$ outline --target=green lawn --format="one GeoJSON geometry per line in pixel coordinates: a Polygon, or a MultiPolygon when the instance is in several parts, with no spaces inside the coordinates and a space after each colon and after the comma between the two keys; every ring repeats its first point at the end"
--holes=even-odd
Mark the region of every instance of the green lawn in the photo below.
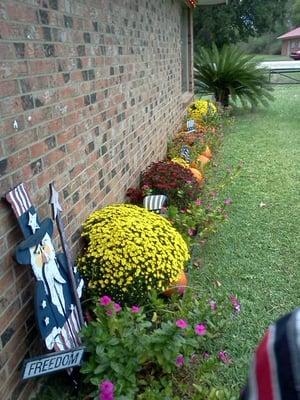
{"type": "Polygon", "coordinates": [[[259,54],[256,54],[258,55],[255,55],[255,60],[260,62],[267,61],[287,61],[292,60],[291,58],[287,56],[277,55],[259,54]]]}
{"type": "Polygon", "coordinates": [[[242,159],[244,164],[241,174],[226,191],[223,196],[233,198],[229,221],[223,225],[218,233],[209,239],[201,254],[202,268],[193,273],[193,285],[205,293],[209,292],[212,298],[220,298],[232,293],[237,295],[241,303],[241,313],[236,317],[229,318],[224,329],[224,335],[215,341],[215,349],[227,350],[233,358],[233,364],[226,366],[222,366],[216,374],[214,384],[234,389],[236,394],[245,381],[252,353],[268,325],[283,314],[300,305],[300,203],[299,199],[300,165],[300,91],[298,86],[290,87],[277,87],[274,93],[275,100],[268,109],[261,109],[254,112],[241,112],[237,115],[233,126],[227,129],[222,148],[216,161],[216,174],[225,169],[227,165],[236,164],[242,159]],[[217,280],[221,283],[220,287],[214,284],[217,280]]]}

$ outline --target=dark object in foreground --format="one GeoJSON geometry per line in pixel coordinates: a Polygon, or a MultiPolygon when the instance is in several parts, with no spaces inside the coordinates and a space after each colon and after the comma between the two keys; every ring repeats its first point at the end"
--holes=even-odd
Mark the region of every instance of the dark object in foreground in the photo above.
{"type": "Polygon", "coordinates": [[[278,399],[291,400],[295,400],[300,398],[300,334],[300,308],[298,308],[290,314],[286,315],[270,326],[254,355],[253,362],[249,374],[249,378],[247,386],[241,397],[242,400],[273,400],[278,399]]]}

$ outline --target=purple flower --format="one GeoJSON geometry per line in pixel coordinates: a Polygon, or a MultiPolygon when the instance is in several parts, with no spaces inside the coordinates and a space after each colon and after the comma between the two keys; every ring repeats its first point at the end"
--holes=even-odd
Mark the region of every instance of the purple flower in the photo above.
{"type": "Polygon", "coordinates": [[[132,306],[131,308],[131,312],[134,313],[139,313],[141,309],[139,306],[132,306]]]}
{"type": "Polygon", "coordinates": [[[203,202],[200,198],[196,199],[195,204],[195,205],[200,206],[204,203],[203,202]]]}
{"type": "Polygon", "coordinates": [[[220,360],[225,364],[227,364],[231,363],[232,360],[229,354],[225,351],[220,351],[218,355],[220,360]]]}
{"type": "Polygon", "coordinates": [[[232,200],[229,198],[224,200],[224,205],[231,205],[232,204],[232,200]]]}
{"type": "Polygon", "coordinates": [[[206,334],[207,330],[206,326],[203,324],[197,324],[194,329],[196,334],[200,336],[204,336],[206,334]]]}
{"type": "Polygon", "coordinates": [[[176,362],[176,366],[179,367],[183,366],[185,362],[184,356],[183,355],[179,355],[178,357],[177,355],[176,362]]]}
{"type": "Polygon", "coordinates": [[[230,297],[229,298],[231,303],[233,307],[235,312],[237,312],[237,313],[241,311],[241,306],[236,296],[232,294],[228,296],[230,297]]]}
{"type": "Polygon", "coordinates": [[[181,319],[176,321],[176,326],[180,328],[180,329],[184,329],[188,327],[188,324],[185,320],[181,319]]]}
{"type": "Polygon", "coordinates": [[[107,310],[106,313],[106,315],[111,316],[112,316],[113,312],[112,310],[107,310]]]}
{"type": "Polygon", "coordinates": [[[121,305],[117,303],[114,304],[114,309],[116,313],[120,312],[122,309],[121,305]]]}
{"type": "Polygon", "coordinates": [[[106,306],[110,304],[112,300],[110,297],[105,295],[106,296],[102,296],[100,299],[100,305],[102,306],[106,306]]]}
{"type": "Polygon", "coordinates": [[[210,353],[206,351],[202,353],[203,359],[208,359],[210,357],[210,353]]]}
{"type": "Polygon", "coordinates": [[[192,228],[189,228],[188,231],[188,235],[191,236],[195,236],[196,232],[196,229],[192,228]]]}
{"type": "Polygon", "coordinates": [[[217,309],[217,304],[214,300],[210,300],[209,303],[211,310],[214,311],[217,309]]]}
{"type": "Polygon", "coordinates": [[[99,400],[114,400],[114,384],[109,380],[104,380],[100,385],[100,387],[99,400]]]}

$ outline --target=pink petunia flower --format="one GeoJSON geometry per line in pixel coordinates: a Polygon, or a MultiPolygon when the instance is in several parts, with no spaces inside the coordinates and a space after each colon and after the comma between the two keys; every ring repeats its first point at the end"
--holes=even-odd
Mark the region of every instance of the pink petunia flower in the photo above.
{"type": "Polygon", "coordinates": [[[109,380],[104,380],[100,385],[99,387],[100,391],[99,396],[99,400],[114,400],[114,384],[109,380]]]}
{"type": "Polygon", "coordinates": [[[203,359],[208,359],[210,357],[210,353],[206,351],[202,353],[203,359]]]}
{"type": "Polygon", "coordinates": [[[196,199],[195,204],[195,205],[200,206],[204,203],[203,202],[200,198],[196,199]]]}
{"type": "Polygon", "coordinates": [[[184,329],[188,327],[188,324],[185,320],[181,319],[176,321],[176,326],[180,328],[180,329],[184,329]]]}
{"type": "Polygon", "coordinates": [[[233,307],[235,312],[239,313],[241,311],[241,307],[240,303],[235,295],[231,294],[230,296],[229,294],[229,299],[233,307]]]}
{"type": "Polygon", "coordinates": [[[232,360],[229,354],[225,351],[220,351],[218,355],[220,360],[225,364],[228,364],[232,362],[232,360]]]}
{"type": "Polygon", "coordinates": [[[214,300],[210,300],[209,303],[211,310],[214,311],[217,309],[217,304],[214,300]]]}
{"type": "Polygon", "coordinates": [[[113,312],[112,310],[107,310],[106,313],[106,315],[111,316],[112,316],[113,312]]]}
{"type": "Polygon", "coordinates": [[[141,309],[139,306],[132,306],[131,308],[131,312],[134,313],[139,313],[141,309]]]}
{"type": "Polygon", "coordinates": [[[207,330],[206,326],[203,324],[197,324],[194,329],[196,334],[200,336],[204,336],[206,334],[207,330]]]}
{"type": "Polygon", "coordinates": [[[102,306],[106,306],[110,304],[112,300],[109,296],[105,295],[106,296],[102,296],[100,299],[100,305],[102,306]]]}
{"type": "Polygon", "coordinates": [[[117,303],[114,304],[114,309],[116,313],[120,312],[122,309],[121,305],[117,303]]]}
{"type": "Polygon", "coordinates": [[[179,367],[183,366],[185,362],[184,356],[183,355],[179,355],[178,357],[177,355],[176,362],[176,366],[179,367]]]}
{"type": "Polygon", "coordinates": [[[195,236],[196,232],[196,229],[192,228],[189,228],[188,231],[188,235],[191,236],[195,236]]]}
{"type": "Polygon", "coordinates": [[[231,205],[232,204],[232,200],[229,198],[224,200],[224,205],[231,205]]]}

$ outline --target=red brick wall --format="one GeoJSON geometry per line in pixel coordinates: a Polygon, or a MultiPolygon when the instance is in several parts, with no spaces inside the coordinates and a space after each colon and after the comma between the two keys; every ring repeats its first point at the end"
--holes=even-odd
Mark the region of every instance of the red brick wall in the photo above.
{"type": "MultiPolygon", "coordinates": [[[[9,189],[23,181],[27,184],[34,204],[42,218],[50,215],[48,184],[54,180],[61,196],[67,233],[75,254],[79,247],[80,226],[90,212],[109,203],[123,201],[126,189],[137,182],[140,171],[152,161],[163,157],[166,149],[167,136],[174,132],[183,115],[184,105],[181,91],[180,16],[183,1],[135,0],[3,0],[0,5],[0,196],[4,195],[9,189]]],[[[1,201],[0,206],[0,399],[27,399],[34,383],[20,384],[20,369],[24,357],[36,355],[42,351],[34,321],[32,296],[34,284],[30,267],[16,265],[12,257],[16,245],[22,238],[13,214],[5,201],[1,201]]]]}

